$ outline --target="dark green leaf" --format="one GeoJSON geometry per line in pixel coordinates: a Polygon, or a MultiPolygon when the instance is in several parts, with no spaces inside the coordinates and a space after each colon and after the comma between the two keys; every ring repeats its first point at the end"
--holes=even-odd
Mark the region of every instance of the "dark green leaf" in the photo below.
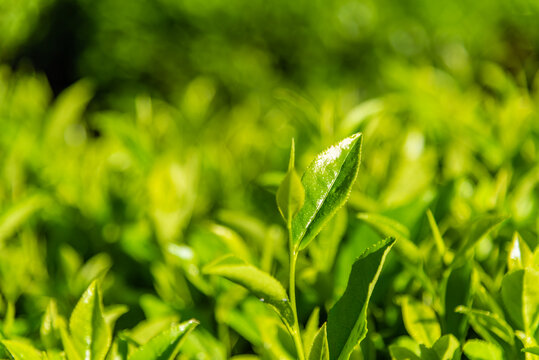
{"type": "Polygon", "coordinates": [[[472,278],[473,262],[465,262],[465,264],[459,267],[452,269],[447,278],[445,285],[444,301],[445,313],[445,333],[450,333],[454,335],[459,339],[463,339],[466,334],[467,323],[466,318],[463,314],[455,312],[455,309],[459,306],[469,306],[473,289],[472,278]]]}
{"type": "Polygon", "coordinates": [[[130,356],[129,355],[129,360],[173,360],[179,350],[180,345],[186,334],[187,334],[199,324],[196,320],[190,320],[188,321],[174,326],[164,332],[159,334],[153,338],[147,343],[141,347],[130,356]]]}
{"type": "Polygon", "coordinates": [[[536,346],[532,347],[528,347],[521,350],[524,352],[530,353],[532,354],[539,355],[539,346],[536,346]]]}
{"type": "Polygon", "coordinates": [[[331,360],[340,359],[347,359],[355,346],[366,336],[367,330],[367,324],[366,319],[369,300],[380,273],[387,254],[395,242],[394,238],[388,238],[376,244],[372,247],[366,250],[355,262],[352,268],[349,278],[347,288],[342,296],[329,312],[327,324],[327,334],[331,360]]]}
{"type": "Polygon", "coordinates": [[[299,250],[304,249],[316,236],[325,224],[346,201],[350,193],[358,172],[360,162],[362,135],[358,133],[345,139],[338,144],[331,147],[318,155],[305,172],[301,180],[305,191],[305,202],[302,208],[292,220],[292,238],[294,249],[299,250]]]}
{"type": "Polygon", "coordinates": [[[290,327],[294,324],[294,319],[291,305],[285,290],[279,281],[270,275],[259,269],[232,255],[227,255],[209,264],[204,268],[203,272],[207,274],[222,276],[246,288],[257,297],[266,303],[273,306],[290,327]]]}
{"type": "Polygon", "coordinates": [[[480,335],[491,342],[497,342],[502,341],[510,345],[514,345],[514,333],[510,325],[506,323],[504,319],[501,318],[496,314],[485,311],[467,308],[461,306],[456,309],[456,311],[467,315],[474,330],[480,335]]]}

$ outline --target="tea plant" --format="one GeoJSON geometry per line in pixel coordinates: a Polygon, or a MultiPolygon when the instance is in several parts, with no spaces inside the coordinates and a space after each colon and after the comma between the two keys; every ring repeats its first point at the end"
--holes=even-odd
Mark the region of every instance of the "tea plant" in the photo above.
{"type": "Polygon", "coordinates": [[[304,251],[346,201],[356,179],[360,163],[362,134],[356,134],[327,149],[317,156],[309,166],[300,180],[294,168],[295,149],[293,141],[288,170],[277,192],[277,202],[288,231],[289,259],[289,275],[288,294],[278,280],[236,256],[226,256],[215,261],[205,267],[205,273],[222,276],[245,287],[262,301],[272,306],[279,316],[294,341],[297,359],[305,360],[308,352],[308,359],[348,359],[354,349],[367,334],[367,312],[368,302],[387,254],[395,241],[390,238],[376,244],[367,250],[353,264],[347,287],[342,296],[329,311],[328,319],[316,333],[313,344],[303,344],[297,310],[295,281],[296,273],[296,264],[300,251],[304,251]]]}

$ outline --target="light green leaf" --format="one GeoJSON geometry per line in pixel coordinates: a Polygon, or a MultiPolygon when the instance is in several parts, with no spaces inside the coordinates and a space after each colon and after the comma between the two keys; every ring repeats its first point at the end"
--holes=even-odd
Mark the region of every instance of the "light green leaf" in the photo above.
{"type": "Polygon", "coordinates": [[[364,221],[373,227],[378,232],[387,237],[393,237],[398,240],[395,246],[400,255],[410,264],[420,264],[422,261],[422,257],[421,253],[415,244],[410,239],[410,233],[408,229],[399,222],[395,220],[380,214],[370,213],[358,213],[357,218],[364,221]]]}
{"type": "Polygon", "coordinates": [[[108,306],[104,311],[104,315],[105,321],[109,329],[112,331],[114,330],[114,326],[118,318],[127,313],[129,309],[127,306],[123,305],[111,305],[113,306],[108,306]]]}
{"type": "Polygon", "coordinates": [[[341,208],[328,223],[311,244],[309,251],[313,264],[319,271],[329,273],[333,267],[338,249],[339,245],[345,234],[347,229],[348,216],[346,208],[341,208]]]}
{"type": "Polygon", "coordinates": [[[104,318],[102,301],[100,291],[96,280],[94,280],[82,296],[72,313],[69,322],[69,326],[72,342],[80,358],[86,360],[104,360],[111,343],[111,332],[104,318]]]}
{"type": "Polygon", "coordinates": [[[460,350],[460,343],[453,335],[449,334],[443,336],[436,341],[432,347],[436,354],[438,360],[459,360],[461,355],[460,350]]]}
{"type": "Polygon", "coordinates": [[[441,255],[444,255],[446,250],[445,248],[445,244],[442,237],[439,229],[433,214],[432,213],[430,209],[427,210],[427,215],[432,234],[435,241],[436,246],[438,250],[441,255]]]}
{"type": "Polygon", "coordinates": [[[325,322],[315,336],[313,342],[309,355],[308,360],[329,360],[329,350],[327,336],[327,326],[325,322]]]}
{"type": "Polygon", "coordinates": [[[499,342],[500,340],[510,345],[514,345],[514,332],[508,323],[497,315],[493,313],[481,310],[471,309],[461,306],[456,309],[456,311],[467,315],[474,330],[485,339],[491,342],[499,342]]]}
{"type": "Polygon", "coordinates": [[[389,238],[379,242],[367,250],[355,261],[350,274],[347,287],[343,295],[337,302],[329,312],[327,324],[327,334],[331,360],[340,359],[347,359],[355,346],[366,336],[367,330],[367,323],[366,319],[369,300],[382,268],[383,264],[388,253],[395,242],[394,238],[389,238]]]}
{"type": "Polygon", "coordinates": [[[29,344],[20,341],[14,340],[2,340],[1,342],[7,349],[14,360],[38,360],[43,359],[42,353],[29,344]]]}
{"type": "Polygon", "coordinates": [[[306,355],[310,353],[310,349],[314,339],[319,330],[318,323],[319,325],[319,318],[320,308],[316,307],[310,315],[306,325],[304,331],[302,331],[302,341],[304,345],[306,355]]]}
{"type": "Polygon", "coordinates": [[[463,348],[464,354],[471,360],[502,360],[504,359],[502,351],[498,346],[493,343],[481,340],[477,340],[473,339],[466,342],[463,348]]]}
{"type": "Polygon", "coordinates": [[[533,255],[527,244],[517,232],[514,233],[512,241],[509,251],[507,261],[508,271],[520,269],[531,265],[533,261],[533,255]]]}
{"type": "Polygon", "coordinates": [[[165,332],[159,334],[150,340],[149,342],[142,346],[127,359],[131,360],[170,360],[174,359],[179,350],[181,343],[185,336],[187,334],[198,325],[198,321],[194,320],[189,320],[189,321],[173,326],[165,332]]]}
{"type": "Polygon", "coordinates": [[[531,268],[526,268],[513,271],[505,275],[502,281],[501,292],[504,305],[506,310],[510,317],[518,328],[523,330],[528,336],[533,336],[539,324],[539,272],[531,268]]]}
{"type": "Polygon", "coordinates": [[[408,332],[418,343],[428,345],[430,348],[441,335],[441,329],[433,309],[425,304],[414,300],[408,297],[404,297],[403,300],[402,307],[403,319],[405,327],[408,332]]]}
{"type": "Polygon", "coordinates": [[[22,200],[8,208],[0,217],[0,244],[1,244],[18,230],[20,226],[26,222],[29,218],[46,204],[47,198],[41,194],[37,194],[22,200]]]}
{"type": "Polygon", "coordinates": [[[292,220],[292,240],[295,251],[304,249],[316,236],[325,224],[346,201],[350,193],[358,172],[360,162],[362,135],[358,133],[347,138],[318,155],[306,170],[301,180],[305,191],[305,203],[298,213],[292,220]]]}
{"type": "Polygon", "coordinates": [[[222,276],[246,288],[257,297],[266,303],[274,307],[278,313],[289,326],[294,325],[294,319],[291,305],[285,290],[279,281],[267,273],[259,269],[232,255],[227,255],[207,265],[202,271],[207,274],[222,276]]]}
{"type": "Polygon", "coordinates": [[[305,199],[305,190],[301,181],[295,170],[294,165],[295,151],[294,140],[292,140],[289,168],[277,191],[276,197],[279,210],[288,227],[291,223],[292,219],[303,206],[305,199]]]}
{"type": "Polygon", "coordinates": [[[40,329],[40,337],[42,342],[46,349],[51,349],[55,347],[58,341],[58,339],[55,331],[56,327],[55,323],[57,315],[57,308],[55,300],[51,300],[48,306],[45,314],[42,321],[40,329]]]}
{"type": "Polygon", "coordinates": [[[473,288],[472,278],[473,262],[465,262],[462,266],[454,268],[449,273],[445,282],[444,302],[445,314],[445,333],[451,333],[461,340],[466,336],[467,323],[466,318],[463,314],[455,312],[455,309],[459,306],[468,306],[470,305],[473,288]]]}
{"type": "Polygon", "coordinates": [[[507,216],[493,215],[487,215],[480,218],[474,222],[465,240],[458,251],[458,255],[454,258],[456,259],[470,249],[474,247],[477,242],[491,231],[498,225],[507,219],[507,216]]]}

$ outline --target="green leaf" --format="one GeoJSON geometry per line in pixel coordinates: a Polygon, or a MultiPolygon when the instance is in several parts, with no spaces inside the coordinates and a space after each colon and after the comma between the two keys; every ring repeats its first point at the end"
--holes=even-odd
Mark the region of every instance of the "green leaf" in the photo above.
{"type": "Polygon", "coordinates": [[[434,311],[431,307],[426,305],[421,302],[416,301],[408,297],[404,297],[402,305],[403,320],[406,329],[413,339],[415,339],[418,343],[427,345],[429,347],[433,345],[436,340],[440,337],[441,333],[440,325],[439,324],[434,311]]]}
{"type": "Polygon", "coordinates": [[[539,355],[539,346],[536,346],[532,347],[527,347],[522,349],[523,352],[531,353],[532,354],[539,355]]]}
{"type": "Polygon", "coordinates": [[[464,354],[471,360],[502,360],[504,359],[502,351],[498,346],[493,343],[481,340],[477,340],[473,339],[466,342],[463,348],[464,354]]]}
{"type": "Polygon", "coordinates": [[[444,301],[445,315],[445,333],[451,333],[459,339],[463,339],[466,335],[467,323],[466,318],[463,314],[455,312],[455,309],[459,306],[468,306],[470,305],[473,289],[472,278],[473,262],[465,262],[465,264],[459,267],[453,268],[449,274],[445,283],[444,301]]]}
{"type": "Polygon", "coordinates": [[[287,225],[290,226],[292,219],[303,206],[305,199],[305,190],[301,181],[294,168],[294,163],[295,151],[294,140],[292,140],[290,159],[288,171],[286,174],[279,187],[276,194],[277,204],[280,212],[287,225]]]}
{"type": "Polygon", "coordinates": [[[36,360],[43,359],[42,353],[29,344],[20,341],[14,340],[2,340],[1,342],[7,349],[10,354],[14,360],[36,360]]]}
{"type": "Polygon", "coordinates": [[[302,341],[304,345],[306,355],[310,353],[310,348],[313,342],[313,341],[319,330],[319,318],[320,308],[316,306],[309,318],[302,334],[302,341]]]}
{"type": "Polygon", "coordinates": [[[325,224],[346,201],[350,193],[358,172],[360,162],[362,135],[358,133],[347,138],[318,155],[305,171],[301,181],[305,190],[305,203],[292,221],[291,231],[294,250],[302,250],[315,238],[325,224]]]}
{"type": "Polygon", "coordinates": [[[455,259],[456,259],[470,249],[474,247],[477,242],[491,231],[498,225],[507,219],[507,216],[493,215],[487,215],[480,218],[474,222],[465,240],[462,244],[455,259]]]}
{"type": "Polygon", "coordinates": [[[71,315],[69,323],[69,328],[73,345],[81,359],[90,360],[104,360],[111,343],[111,332],[105,321],[101,296],[99,288],[96,280],[94,280],[82,296],[71,315]]]}
{"type": "Polygon", "coordinates": [[[444,255],[446,250],[445,248],[445,244],[442,237],[439,229],[433,214],[432,213],[430,209],[427,210],[427,215],[432,234],[435,241],[436,246],[438,250],[441,255],[444,255]]]}
{"type": "Polygon", "coordinates": [[[388,253],[395,242],[394,238],[389,238],[379,242],[364,252],[354,263],[349,278],[347,288],[342,296],[329,312],[327,324],[327,334],[331,360],[338,359],[347,359],[355,346],[366,336],[367,330],[367,323],[366,319],[369,300],[382,268],[383,264],[388,253]]]}
{"type": "Polygon", "coordinates": [[[327,326],[325,322],[315,336],[313,342],[309,355],[308,360],[329,360],[329,350],[327,336],[327,326]]]}
{"type": "Polygon", "coordinates": [[[436,354],[438,360],[459,360],[461,355],[460,350],[460,343],[453,335],[449,334],[443,336],[436,341],[432,347],[436,354]]]}
{"type": "Polygon", "coordinates": [[[511,247],[510,247],[507,260],[508,271],[520,269],[531,265],[533,261],[533,255],[527,244],[516,231],[513,237],[511,247]]]}
{"type": "Polygon", "coordinates": [[[456,311],[467,315],[474,330],[485,339],[491,342],[499,342],[500,340],[510,345],[514,345],[514,332],[508,323],[497,315],[493,313],[481,310],[471,309],[461,306],[459,306],[456,311]]]}
{"type": "Polygon", "coordinates": [[[278,313],[289,326],[294,325],[294,319],[291,305],[285,290],[279,281],[267,273],[259,269],[232,255],[226,255],[207,265],[202,271],[207,274],[222,276],[246,288],[257,297],[266,303],[274,307],[278,313]]]}
{"type": "Polygon", "coordinates": [[[534,335],[539,323],[539,272],[531,268],[526,268],[513,271],[505,275],[502,281],[501,291],[503,303],[510,318],[518,328],[523,330],[527,335],[532,336],[534,335]]]}
{"type": "Polygon", "coordinates": [[[55,331],[56,327],[55,323],[57,315],[57,311],[56,302],[53,300],[51,300],[48,305],[45,315],[44,315],[40,329],[40,337],[42,342],[46,349],[51,349],[55,347],[58,341],[57,335],[55,331]]]}
{"type": "Polygon", "coordinates": [[[385,237],[393,237],[398,240],[395,246],[400,255],[409,263],[416,265],[422,263],[422,256],[420,251],[416,245],[410,240],[410,232],[404,225],[397,221],[381,214],[369,213],[357,213],[357,218],[366,222],[385,237]]]}
{"type": "Polygon", "coordinates": [[[417,356],[414,352],[409,349],[405,347],[394,345],[390,345],[389,347],[389,351],[392,358],[392,359],[397,360],[421,360],[419,356],[417,356]]]}
{"type": "Polygon", "coordinates": [[[130,356],[129,355],[129,360],[170,360],[174,359],[179,350],[182,341],[188,333],[198,325],[198,321],[194,320],[189,320],[189,321],[173,326],[165,332],[159,334],[153,338],[147,343],[141,347],[130,356]]]}

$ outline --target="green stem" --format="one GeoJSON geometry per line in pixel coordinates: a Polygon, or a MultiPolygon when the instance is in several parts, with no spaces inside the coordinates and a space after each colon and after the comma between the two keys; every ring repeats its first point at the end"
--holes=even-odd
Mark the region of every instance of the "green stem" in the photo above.
{"type": "Polygon", "coordinates": [[[15,305],[14,301],[8,300],[7,305],[6,313],[4,321],[4,325],[3,330],[5,334],[9,334],[11,331],[15,316],[15,305]]]}
{"type": "Polygon", "coordinates": [[[295,250],[292,243],[291,232],[291,227],[288,225],[289,241],[290,256],[289,283],[289,293],[291,304],[292,309],[294,317],[294,326],[292,330],[292,335],[295,345],[297,353],[298,360],[305,360],[305,358],[298,320],[295,289],[295,271],[297,258],[298,254],[295,250]]]}

